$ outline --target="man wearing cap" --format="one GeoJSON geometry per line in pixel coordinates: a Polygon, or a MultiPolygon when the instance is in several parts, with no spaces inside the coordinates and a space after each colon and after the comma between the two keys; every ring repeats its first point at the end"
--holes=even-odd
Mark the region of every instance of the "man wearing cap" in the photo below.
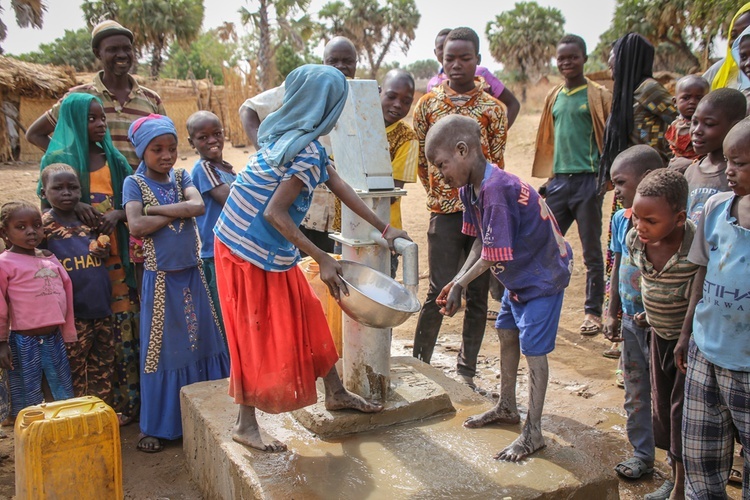
{"type": "MultiPolygon", "coordinates": [[[[139,161],[127,137],[128,128],[132,122],[141,117],[153,113],[167,115],[158,93],[139,85],[129,73],[134,60],[133,45],[133,33],[115,21],[107,20],[96,25],[92,32],[92,50],[97,59],[101,61],[103,70],[96,74],[92,82],[71,88],[68,92],[83,92],[95,95],[102,100],[109,130],[115,147],[123,154],[134,169],[139,165],[139,161]]],[[[46,151],[57,120],[61,100],[37,119],[28,129],[26,137],[29,142],[46,151]]]]}

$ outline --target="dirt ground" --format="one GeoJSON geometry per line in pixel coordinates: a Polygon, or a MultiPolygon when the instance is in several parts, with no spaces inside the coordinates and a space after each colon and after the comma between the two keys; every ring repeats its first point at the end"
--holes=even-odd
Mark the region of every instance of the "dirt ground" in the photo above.
{"type": "MultiPolygon", "coordinates": [[[[574,226],[567,235],[576,256],[576,264],[571,283],[566,293],[556,350],[550,356],[550,382],[546,400],[543,428],[557,440],[583,450],[611,469],[621,460],[629,457],[631,451],[625,433],[624,393],[614,384],[617,361],[605,358],[601,354],[609,345],[601,335],[591,338],[577,334],[583,315],[585,272],[580,255],[581,246],[574,226]]],[[[187,474],[181,442],[171,442],[161,454],[145,454],[136,451],[138,431],[136,424],[121,429],[125,499],[198,499],[203,498],[187,474]]],[[[542,181],[529,178],[539,114],[522,113],[510,132],[506,156],[506,169],[538,186],[542,181]]],[[[419,184],[408,185],[408,195],[402,203],[404,227],[420,247],[421,275],[426,276],[427,249],[426,240],[428,213],[425,207],[425,193],[419,184]]],[[[22,198],[33,200],[38,166],[31,164],[0,164],[0,202],[22,198]]],[[[455,376],[455,359],[461,339],[461,312],[444,321],[432,364],[455,376]]],[[[499,390],[499,344],[489,321],[479,363],[478,385],[489,391],[499,390]]],[[[653,476],[636,482],[620,480],[620,494],[623,499],[640,498],[660,485],[668,474],[664,452],[657,454],[657,469],[653,476]]],[[[0,440],[0,455],[10,455],[0,462],[0,498],[12,498],[14,491],[13,429],[5,428],[6,438],[0,440]]],[[[394,331],[393,355],[411,354],[411,342],[416,322],[416,316],[394,331]]],[[[239,170],[244,166],[249,150],[227,146],[224,157],[239,170]]],[[[521,406],[526,405],[526,366],[521,362],[518,393],[521,406]]],[[[177,166],[190,168],[197,157],[193,155],[180,159],[177,166]]],[[[732,485],[728,488],[731,498],[741,498],[740,489],[732,485]]],[[[427,290],[427,279],[420,282],[420,295],[423,300],[427,290]]],[[[610,197],[605,202],[605,221],[609,218],[610,197]]],[[[498,306],[491,301],[490,307],[498,306]]]]}

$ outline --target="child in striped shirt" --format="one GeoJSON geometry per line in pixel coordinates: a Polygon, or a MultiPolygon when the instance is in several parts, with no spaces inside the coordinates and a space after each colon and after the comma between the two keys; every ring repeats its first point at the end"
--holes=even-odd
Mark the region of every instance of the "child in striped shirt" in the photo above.
{"type": "Polygon", "coordinates": [[[691,288],[698,266],[687,259],[695,232],[695,224],[687,219],[686,208],[688,189],[687,181],[680,173],[666,169],[659,169],[648,173],[638,186],[634,200],[632,217],[634,228],[629,231],[626,240],[632,262],[641,272],[641,294],[645,312],[636,316],[636,322],[643,326],[651,325],[650,359],[654,445],[667,451],[671,461],[675,494],[681,499],[684,489],[684,469],[682,465],[681,425],[685,376],[676,366],[674,352],[688,307],[691,288]]]}

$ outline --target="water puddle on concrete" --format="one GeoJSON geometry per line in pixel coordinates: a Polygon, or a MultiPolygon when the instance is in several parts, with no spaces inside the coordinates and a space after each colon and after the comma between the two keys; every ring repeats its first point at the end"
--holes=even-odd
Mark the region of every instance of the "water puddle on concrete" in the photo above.
{"type": "Polygon", "coordinates": [[[274,430],[276,437],[288,443],[291,453],[253,457],[253,469],[271,498],[443,498],[500,498],[511,495],[515,498],[534,498],[555,492],[562,486],[576,487],[581,484],[579,471],[587,468],[581,456],[567,457],[557,451],[545,456],[546,451],[519,465],[497,461],[492,457],[518,435],[519,426],[491,426],[483,429],[467,430],[461,425],[465,419],[483,409],[476,406],[464,407],[457,405],[457,413],[421,422],[396,426],[383,430],[324,441],[315,438],[295,424],[274,430]]]}

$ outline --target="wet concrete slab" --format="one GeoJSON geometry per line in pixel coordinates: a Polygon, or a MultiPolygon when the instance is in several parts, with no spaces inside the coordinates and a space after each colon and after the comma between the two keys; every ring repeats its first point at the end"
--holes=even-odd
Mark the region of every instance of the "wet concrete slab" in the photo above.
{"type": "Polygon", "coordinates": [[[391,387],[382,412],[369,414],[352,411],[328,411],[325,407],[322,380],[318,380],[318,403],[293,412],[292,416],[308,430],[324,439],[350,434],[364,432],[397,424],[401,424],[423,419],[455,411],[448,394],[444,388],[419,370],[419,366],[424,364],[412,357],[408,357],[398,362],[391,363],[391,387]]]}
{"type": "Polygon", "coordinates": [[[182,405],[185,456],[191,474],[207,499],[292,498],[296,499],[375,498],[485,498],[618,499],[618,484],[614,474],[582,451],[560,442],[552,435],[546,434],[547,447],[520,464],[498,462],[492,456],[513,441],[520,431],[520,425],[494,425],[479,429],[467,429],[462,426],[464,420],[491,407],[491,402],[443,375],[439,370],[405,357],[393,358],[393,366],[409,365],[442,388],[450,397],[456,411],[426,419],[328,439],[313,434],[289,414],[273,415],[259,413],[259,422],[269,433],[289,446],[288,452],[271,454],[253,450],[231,441],[231,430],[238,409],[227,395],[227,381],[204,382],[183,388],[182,405]]]}

